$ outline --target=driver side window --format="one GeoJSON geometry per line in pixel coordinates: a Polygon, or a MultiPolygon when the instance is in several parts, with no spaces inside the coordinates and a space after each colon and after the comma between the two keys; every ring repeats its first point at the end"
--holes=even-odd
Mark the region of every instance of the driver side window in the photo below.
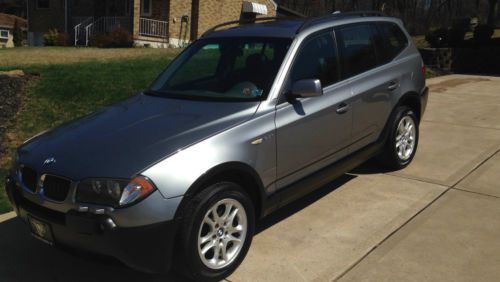
{"type": "Polygon", "coordinates": [[[295,60],[293,66],[290,76],[291,83],[304,79],[319,79],[323,87],[325,87],[339,81],[338,62],[337,53],[335,49],[335,45],[332,31],[328,30],[312,36],[303,43],[298,55],[295,60]]]}

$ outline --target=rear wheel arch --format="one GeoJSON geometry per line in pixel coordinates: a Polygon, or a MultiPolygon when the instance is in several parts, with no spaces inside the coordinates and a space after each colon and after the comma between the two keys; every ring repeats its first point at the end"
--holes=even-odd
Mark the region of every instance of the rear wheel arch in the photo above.
{"type": "Polygon", "coordinates": [[[194,196],[213,184],[224,181],[228,182],[232,182],[241,186],[250,197],[255,207],[255,217],[259,219],[262,212],[262,206],[265,194],[263,184],[257,172],[252,167],[247,164],[239,162],[228,162],[216,166],[212,168],[199,177],[190,187],[185,194],[183,199],[176,213],[176,218],[181,218],[184,216],[182,213],[185,207],[194,196]]]}
{"type": "Polygon", "coordinates": [[[417,117],[419,122],[420,122],[421,118],[421,102],[420,95],[416,92],[411,91],[411,92],[404,93],[398,101],[398,103],[394,106],[394,110],[395,109],[400,106],[407,106],[411,108],[415,113],[417,117]]]}

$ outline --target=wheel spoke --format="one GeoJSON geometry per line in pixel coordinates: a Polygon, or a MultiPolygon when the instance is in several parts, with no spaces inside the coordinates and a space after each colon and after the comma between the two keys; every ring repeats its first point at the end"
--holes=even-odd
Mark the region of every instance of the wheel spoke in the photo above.
{"type": "Polygon", "coordinates": [[[221,217],[222,220],[227,221],[232,208],[233,208],[233,205],[232,204],[228,204],[226,205],[225,206],[225,210],[222,216],[221,217]]]}
{"type": "Polygon", "coordinates": [[[402,146],[403,142],[402,141],[398,141],[396,144],[396,148],[398,148],[398,149],[402,146]]]}
{"type": "Polygon", "coordinates": [[[216,243],[215,247],[214,248],[214,255],[213,260],[214,258],[216,265],[220,259],[219,258],[220,252],[221,246],[220,248],[220,243],[216,243]]]}
{"type": "Polygon", "coordinates": [[[213,230],[212,232],[210,232],[205,236],[201,238],[199,244],[202,245],[211,240],[213,235],[214,235],[214,234],[213,230]]]}
{"type": "Polygon", "coordinates": [[[208,225],[211,227],[212,231],[215,227],[216,222],[211,218],[209,217],[205,217],[203,221],[203,223],[208,225]]]}
{"type": "Polygon", "coordinates": [[[228,229],[228,231],[231,235],[235,233],[239,233],[243,231],[243,229],[242,225],[232,226],[231,224],[228,229]]]}
{"type": "Polygon", "coordinates": [[[211,212],[213,217],[213,221],[216,223],[218,223],[220,221],[220,217],[217,211],[218,206],[217,205],[213,207],[212,206],[211,212]]]}
{"type": "Polygon", "coordinates": [[[227,237],[227,241],[229,242],[233,242],[240,243],[241,241],[241,239],[236,237],[232,235],[228,235],[227,237]]]}
{"type": "Polygon", "coordinates": [[[408,122],[409,125],[407,129],[407,132],[410,133],[412,132],[413,128],[413,124],[409,123],[408,122]]]}
{"type": "Polygon", "coordinates": [[[227,220],[227,221],[230,225],[231,226],[235,219],[237,214],[238,214],[239,210],[238,208],[235,208],[231,214],[229,216],[227,220]]]}
{"type": "Polygon", "coordinates": [[[404,153],[405,147],[402,143],[401,145],[398,149],[400,156],[404,157],[404,153]]]}
{"type": "Polygon", "coordinates": [[[224,261],[228,261],[227,248],[227,242],[222,241],[224,242],[221,245],[221,254],[224,261]]]}
{"type": "Polygon", "coordinates": [[[212,242],[204,246],[202,250],[201,251],[202,254],[204,255],[211,249],[215,247],[216,247],[216,245],[215,241],[212,241],[212,242]]]}

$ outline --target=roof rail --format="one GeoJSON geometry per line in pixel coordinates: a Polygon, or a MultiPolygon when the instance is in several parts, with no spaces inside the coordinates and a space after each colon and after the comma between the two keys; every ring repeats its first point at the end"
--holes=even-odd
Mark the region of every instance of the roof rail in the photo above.
{"type": "Polygon", "coordinates": [[[226,26],[237,24],[242,25],[248,24],[252,24],[257,22],[266,21],[281,20],[285,18],[279,17],[260,17],[262,18],[258,18],[250,20],[238,20],[226,22],[216,25],[206,31],[201,37],[203,37],[216,31],[220,28],[226,26]]]}
{"type": "Polygon", "coordinates": [[[354,11],[352,12],[335,12],[331,14],[324,16],[319,17],[309,18],[297,29],[297,34],[306,28],[309,27],[318,22],[324,21],[330,19],[338,19],[354,17],[382,17],[386,16],[383,12],[377,11],[354,11]]]}

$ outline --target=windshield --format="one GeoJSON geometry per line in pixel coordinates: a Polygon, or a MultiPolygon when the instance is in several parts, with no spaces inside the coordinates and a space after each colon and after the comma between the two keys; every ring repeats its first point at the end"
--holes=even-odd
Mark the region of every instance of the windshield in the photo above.
{"type": "Polygon", "coordinates": [[[192,99],[238,100],[261,100],[266,98],[285,55],[291,43],[291,39],[271,38],[215,38],[198,40],[185,50],[158,78],[152,85],[149,91],[150,94],[168,97],[192,99]]]}

